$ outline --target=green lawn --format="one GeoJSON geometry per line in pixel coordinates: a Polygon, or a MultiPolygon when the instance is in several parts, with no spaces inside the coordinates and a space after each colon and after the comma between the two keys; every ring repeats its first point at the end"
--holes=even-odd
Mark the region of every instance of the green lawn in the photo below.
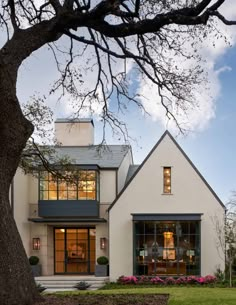
{"type": "Polygon", "coordinates": [[[170,288],[166,288],[156,289],[157,291],[162,292],[168,292],[170,295],[169,305],[226,305],[236,305],[236,288],[200,288],[178,287],[172,287],[170,288]]]}
{"type": "Polygon", "coordinates": [[[236,288],[210,288],[202,287],[204,288],[194,287],[167,287],[163,288],[144,288],[124,289],[106,290],[102,291],[102,290],[96,291],[102,293],[142,293],[169,293],[170,297],[168,305],[236,305],[236,288]]]}
{"type": "MultiPolygon", "coordinates": [[[[106,294],[135,293],[133,294],[140,293],[169,293],[170,297],[168,305],[236,305],[236,288],[208,288],[202,287],[204,288],[194,287],[176,287],[154,288],[140,288],[136,287],[136,288],[115,289],[103,290],[98,290],[90,293],[106,294]]],[[[88,291],[84,292],[82,293],[88,293],[88,291]]],[[[79,293],[75,292],[74,294],[79,293]]]]}

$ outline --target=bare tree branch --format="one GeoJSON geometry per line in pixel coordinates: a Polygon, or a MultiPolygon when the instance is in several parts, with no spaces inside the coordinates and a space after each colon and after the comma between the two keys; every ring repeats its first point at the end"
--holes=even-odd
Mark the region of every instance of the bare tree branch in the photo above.
{"type": "Polygon", "coordinates": [[[236,25],[236,21],[231,20],[233,21],[228,20],[222,15],[217,11],[214,11],[210,13],[212,14],[210,15],[218,17],[224,24],[229,25],[236,25]]]}

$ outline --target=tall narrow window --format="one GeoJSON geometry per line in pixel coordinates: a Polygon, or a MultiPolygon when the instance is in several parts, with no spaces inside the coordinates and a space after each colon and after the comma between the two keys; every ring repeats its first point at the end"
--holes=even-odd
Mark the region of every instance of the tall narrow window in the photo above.
{"type": "Polygon", "coordinates": [[[164,191],[163,189],[164,194],[170,194],[171,192],[171,167],[164,167],[163,169],[163,173],[164,187],[164,191]]]}

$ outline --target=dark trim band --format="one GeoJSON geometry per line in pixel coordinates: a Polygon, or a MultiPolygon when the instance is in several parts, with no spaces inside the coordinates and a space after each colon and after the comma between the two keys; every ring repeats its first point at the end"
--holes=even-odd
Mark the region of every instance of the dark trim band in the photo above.
{"type": "Polygon", "coordinates": [[[197,213],[193,214],[191,213],[186,213],[184,214],[131,214],[133,218],[133,221],[170,221],[168,220],[179,221],[184,220],[184,221],[188,220],[188,221],[192,220],[196,220],[197,221],[201,220],[202,213],[197,213]]]}
{"type": "Polygon", "coordinates": [[[86,223],[90,224],[99,223],[106,223],[107,221],[106,219],[102,218],[95,219],[91,218],[28,218],[28,222],[29,221],[36,223],[86,223]]]}

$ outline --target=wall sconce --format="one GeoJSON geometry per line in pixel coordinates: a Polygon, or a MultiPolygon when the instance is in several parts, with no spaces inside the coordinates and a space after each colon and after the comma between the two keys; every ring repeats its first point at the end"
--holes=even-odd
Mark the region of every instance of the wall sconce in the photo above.
{"type": "Polygon", "coordinates": [[[33,238],[32,240],[33,250],[40,250],[40,238],[33,238]]]}
{"type": "Polygon", "coordinates": [[[100,238],[100,249],[106,249],[106,238],[104,237],[102,238],[100,238]]]}

